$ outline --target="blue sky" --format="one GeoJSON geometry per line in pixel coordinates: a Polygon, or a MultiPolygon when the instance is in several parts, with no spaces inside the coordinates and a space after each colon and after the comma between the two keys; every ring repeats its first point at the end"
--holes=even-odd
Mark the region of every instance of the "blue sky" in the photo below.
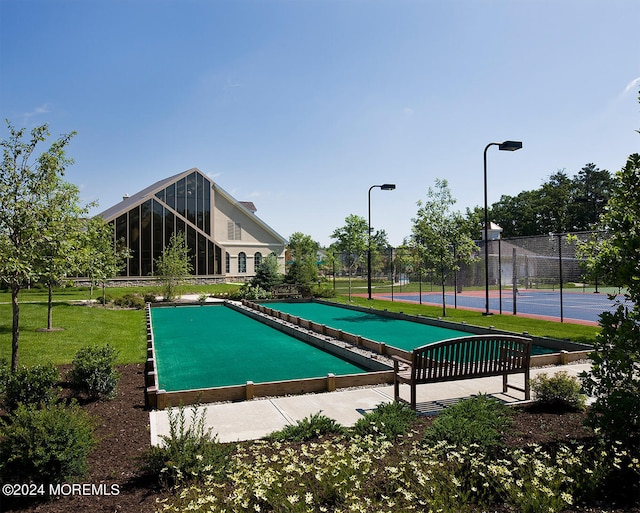
{"type": "MultiPolygon", "coordinates": [[[[483,203],[483,150],[487,143],[522,139],[524,148],[513,153],[488,150],[489,202],[540,186],[550,175],[563,168],[571,177],[590,161],[601,169],[620,170],[628,155],[639,151],[640,108],[637,99],[640,88],[640,2],[636,0],[207,0],[0,0],[0,114],[18,128],[49,123],[52,136],[78,131],[67,152],[76,161],[65,177],[81,188],[83,202],[99,201],[98,213],[153,182],[196,166],[239,200],[255,202],[259,216],[285,237],[299,230],[325,245],[349,213],[367,217],[367,191],[372,184],[397,183],[395,192],[372,190],[372,226],[386,230],[394,246],[410,233],[417,206],[437,178],[447,179],[460,211],[483,203]]],[[[8,135],[3,124],[0,137],[8,135]]]]}

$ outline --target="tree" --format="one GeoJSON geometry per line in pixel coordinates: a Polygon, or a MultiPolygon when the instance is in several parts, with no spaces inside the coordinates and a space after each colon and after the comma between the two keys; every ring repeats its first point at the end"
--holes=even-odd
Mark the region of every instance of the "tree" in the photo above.
{"type": "Polygon", "coordinates": [[[131,257],[131,252],[122,241],[114,241],[113,227],[99,217],[89,219],[81,236],[80,250],[78,254],[80,273],[90,279],[90,296],[92,297],[94,284],[102,284],[102,304],[106,305],[105,294],[106,282],[117,275],[123,268],[127,259],[131,257]]]}
{"type": "Polygon", "coordinates": [[[559,170],[537,189],[530,191],[524,191],[515,196],[504,196],[490,207],[490,219],[502,227],[504,237],[529,236],[551,233],[561,233],[590,230],[603,210],[610,195],[612,178],[608,171],[599,169],[593,164],[588,164],[575,176],[570,179],[564,170],[559,170]]]}
{"type": "Polygon", "coordinates": [[[560,170],[550,176],[547,182],[542,185],[538,192],[539,196],[539,208],[537,213],[538,223],[538,234],[559,233],[567,232],[570,228],[569,219],[569,209],[571,202],[571,180],[564,170],[560,170]]]}
{"type": "Polygon", "coordinates": [[[372,274],[378,273],[384,269],[389,259],[389,251],[390,245],[388,239],[388,235],[385,230],[376,230],[371,236],[371,264],[372,274]]]}
{"type": "Polygon", "coordinates": [[[351,298],[351,283],[352,271],[359,265],[367,251],[368,247],[368,222],[362,217],[352,214],[345,218],[345,225],[335,229],[331,236],[332,239],[336,239],[334,246],[335,249],[343,254],[343,262],[346,266],[348,271],[348,287],[349,301],[351,298]]]}
{"type": "Polygon", "coordinates": [[[272,253],[265,258],[264,258],[256,270],[256,274],[252,279],[250,283],[250,287],[259,287],[266,291],[270,291],[273,287],[277,285],[282,281],[282,277],[279,271],[279,267],[277,257],[274,253],[272,253]]]}
{"type": "Polygon", "coordinates": [[[156,261],[156,275],[163,289],[164,301],[172,301],[175,297],[176,291],[176,287],[184,281],[184,279],[192,273],[192,265],[189,256],[189,249],[186,244],[185,237],[182,232],[177,232],[171,236],[170,242],[165,248],[160,256],[156,261]]]}
{"type": "Polygon", "coordinates": [[[45,193],[45,206],[41,219],[41,239],[38,244],[37,254],[35,263],[40,282],[46,283],[48,290],[48,318],[46,331],[53,331],[52,313],[53,287],[62,284],[67,276],[72,275],[78,268],[78,255],[80,249],[83,225],[82,216],[87,214],[89,206],[79,207],[79,190],[77,186],[63,181],[58,177],[50,182],[51,190],[45,193]]]}
{"type": "Polygon", "coordinates": [[[610,172],[606,170],[600,170],[592,162],[584,166],[573,179],[572,188],[572,198],[570,210],[572,229],[574,231],[590,230],[594,227],[603,213],[609,199],[614,182],[613,178],[610,172]]]}
{"type": "Polygon", "coordinates": [[[38,278],[37,261],[44,235],[42,228],[42,219],[46,212],[47,204],[47,194],[54,189],[52,185],[63,175],[66,168],[73,162],[65,156],[65,149],[76,132],[60,136],[49,148],[32,161],[39,144],[45,141],[49,136],[48,125],[42,125],[31,130],[30,138],[27,142],[23,141],[26,129],[16,129],[7,121],[10,138],[0,140],[3,156],[0,178],[0,278],[10,285],[12,301],[12,356],[11,367],[13,372],[17,371],[19,356],[19,293],[24,284],[38,278]]]}
{"type": "Polygon", "coordinates": [[[429,188],[426,201],[417,201],[418,209],[417,216],[413,219],[412,233],[409,245],[414,247],[421,261],[425,263],[425,268],[435,273],[440,278],[442,287],[442,296],[443,316],[446,316],[445,286],[447,277],[454,272],[458,271],[461,263],[470,263],[473,259],[473,254],[479,250],[472,239],[470,229],[462,214],[450,210],[456,201],[452,196],[446,180],[435,179],[435,189],[429,188]]]}
{"type": "Polygon", "coordinates": [[[291,262],[288,266],[284,281],[288,283],[296,284],[304,286],[309,286],[317,281],[318,277],[317,266],[317,253],[320,245],[311,238],[311,236],[296,231],[289,239],[288,247],[290,254],[291,262]]]}
{"type": "Polygon", "coordinates": [[[580,252],[588,257],[588,270],[608,283],[626,288],[625,295],[631,305],[618,302],[615,312],[603,312],[600,317],[601,332],[598,336],[590,357],[592,364],[591,372],[582,376],[585,391],[596,399],[590,411],[590,418],[593,425],[600,427],[605,436],[611,441],[621,441],[633,452],[635,457],[640,457],[640,154],[631,154],[621,172],[616,172],[614,186],[606,208],[599,221],[599,229],[608,233],[605,237],[595,237],[579,246],[580,252]]]}

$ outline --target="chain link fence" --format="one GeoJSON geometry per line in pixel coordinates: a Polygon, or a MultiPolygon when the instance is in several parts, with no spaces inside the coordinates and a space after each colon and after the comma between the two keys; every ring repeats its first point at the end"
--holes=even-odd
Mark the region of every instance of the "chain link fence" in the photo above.
{"type": "MultiPolygon", "coordinates": [[[[624,290],[610,285],[597,278],[586,279],[584,260],[578,255],[576,240],[585,241],[591,236],[591,231],[569,234],[552,234],[545,236],[508,238],[488,241],[488,260],[485,261],[485,241],[477,241],[478,251],[472,264],[462,266],[458,272],[449,274],[444,281],[444,300],[447,307],[462,307],[498,313],[506,313],[538,316],[563,321],[596,322],[603,311],[615,309],[616,301],[625,303],[624,290]],[[488,288],[485,279],[488,275],[488,288]]],[[[389,248],[383,251],[372,251],[371,292],[375,298],[435,304],[442,304],[443,298],[442,278],[425,268],[405,248],[389,248]]],[[[325,269],[326,276],[333,279],[334,287],[338,293],[369,294],[369,282],[367,274],[367,253],[360,256],[335,253],[333,269],[325,269]]]]}

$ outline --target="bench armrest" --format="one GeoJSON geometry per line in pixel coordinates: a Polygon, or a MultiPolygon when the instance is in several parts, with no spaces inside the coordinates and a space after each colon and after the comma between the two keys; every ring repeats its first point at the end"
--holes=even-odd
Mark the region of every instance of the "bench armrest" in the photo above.
{"type": "Polygon", "coordinates": [[[409,367],[412,366],[412,362],[405,359],[399,356],[395,355],[390,355],[395,364],[396,362],[402,364],[409,366],[409,367]]]}

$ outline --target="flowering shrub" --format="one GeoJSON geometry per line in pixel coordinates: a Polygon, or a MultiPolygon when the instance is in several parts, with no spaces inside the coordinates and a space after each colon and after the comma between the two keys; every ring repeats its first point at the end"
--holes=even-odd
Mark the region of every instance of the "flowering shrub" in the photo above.
{"type": "Polygon", "coordinates": [[[143,471],[149,475],[156,477],[161,485],[166,488],[171,488],[179,484],[207,479],[210,483],[213,478],[219,479],[224,472],[228,454],[232,451],[232,447],[218,443],[216,437],[211,434],[211,429],[205,428],[206,409],[199,414],[195,408],[191,410],[191,420],[187,422],[185,409],[182,405],[176,410],[169,410],[169,435],[161,436],[163,444],[159,446],[154,446],[143,455],[143,471]]]}
{"type": "Polygon", "coordinates": [[[618,466],[638,478],[640,474],[640,464],[616,446],[608,448],[561,447],[552,454],[537,446],[514,450],[504,450],[499,457],[490,458],[477,444],[462,448],[444,443],[425,445],[410,433],[393,444],[388,438],[368,436],[340,437],[322,441],[299,444],[263,441],[240,447],[228,462],[226,483],[215,476],[208,477],[198,486],[185,487],[162,504],[162,511],[289,512],[383,512],[438,511],[456,513],[489,507],[493,504],[504,504],[523,512],[560,511],[583,499],[588,491],[601,486],[603,478],[618,466]]]}

